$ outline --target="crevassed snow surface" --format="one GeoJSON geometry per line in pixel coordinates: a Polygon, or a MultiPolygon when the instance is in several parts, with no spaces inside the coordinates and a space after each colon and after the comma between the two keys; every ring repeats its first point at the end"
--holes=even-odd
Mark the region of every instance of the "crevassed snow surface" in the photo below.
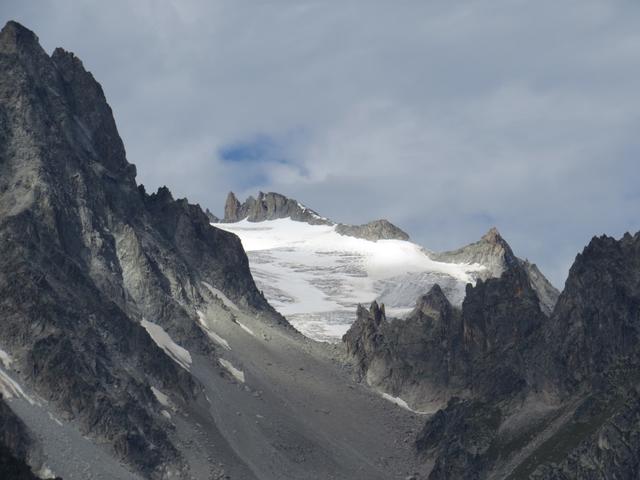
{"type": "Polygon", "coordinates": [[[155,343],[170,357],[177,363],[186,370],[189,371],[192,361],[191,355],[187,350],[175,343],[165,330],[161,326],[143,319],[141,324],[147,331],[155,343]]]}
{"type": "Polygon", "coordinates": [[[439,284],[453,303],[461,303],[466,283],[475,283],[476,274],[486,268],[477,264],[457,264],[438,262],[431,259],[423,248],[409,241],[395,240],[380,240],[376,242],[338,234],[332,225],[312,225],[287,218],[260,222],[217,223],[213,225],[238,235],[249,257],[251,271],[257,284],[271,304],[305,335],[318,340],[338,341],[355,319],[355,308],[358,303],[367,304],[376,299],[385,303],[388,313],[398,315],[408,312],[415,304],[417,296],[428,291],[435,283],[439,284]]]}

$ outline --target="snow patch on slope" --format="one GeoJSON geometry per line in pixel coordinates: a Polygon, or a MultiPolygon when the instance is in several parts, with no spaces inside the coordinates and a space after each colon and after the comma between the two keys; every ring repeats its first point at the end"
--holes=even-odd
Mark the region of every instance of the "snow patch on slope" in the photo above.
{"type": "Polygon", "coordinates": [[[402,398],[393,396],[383,392],[381,392],[381,396],[385,399],[404,409],[412,412],[418,414],[425,415],[431,412],[424,412],[415,410],[410,407],[402,398]]]}
{"type": "Polygon", "coordinates": [[[46,479],[55,478],[56,474],[48,467],[49,466],[43,465],[40,470],[35,475],[42,479],[46,479]]]}
{"type": "Polygon", "coordinates": [[[243,383],[245,382],[245,377],[244,372],[236,368],[228,361],[224,359],[219,359],[220,364],[237,380],[243,383]]]}
{"type": "Polygon", "coordinates": [[[227,340],[226,340],[213,331],[206,322],[206,318],[202,312],[198,310],[196,310],[198,317],[199,323],[201,327],[209,337],[212,340],[219,345],[228,350],[231,350],[231,348],[227,340]]]}
{"type": "Polygon", "coordinates": [[[32,406],[37,404],[30,396],[26,394],[21,386],[14,380],[2,369],[0,369],[0,392],[4,398],[10,399],[15,397],[26,399],[32,406]]]}
{"type": "Polygon", "coordinates": [[[151,387],[152,393],[153,393],[157,401],[162,405],[168,408],[171,408],[172,406],[168,396],[161,391],[156,388],[152,386],[151,387]]]}
{"type": "Polygon", "coordinates": [[[207,282],[201,282],[212,294],[220,299],[227,308],[236,310],[240,310],[235,303],[228,298],[224,293],[207,282]]]}
{"type": "Polygon", "coordinates": [[[13,360],[10,355],[6,352],[4,350],[0,349],[0,361],[4,367],[4,368],[9,369],[10,369],[13,362],[13,360]]]}
{"type": "Polygon", "coordinates": [[[161,326],[143,319],[141,323],[155,343],[171,358],[183,368],[188,371],[190,371],[192,360],[190,353],[185,349],[177,344],[173,340],[161,326]]]}
{"type": "Polygon", "coordinates": [[[248,327],[242,323],[238,321],[237,320],[237,324],[246,332],[255,337],[255,333],[248,327]]]}

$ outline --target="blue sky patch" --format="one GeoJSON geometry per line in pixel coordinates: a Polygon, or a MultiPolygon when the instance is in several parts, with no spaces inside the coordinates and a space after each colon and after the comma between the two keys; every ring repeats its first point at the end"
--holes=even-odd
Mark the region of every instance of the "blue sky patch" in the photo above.
{"type": "Polygon", "coordinates": [[[271,137],[264,135],[259,135],[250,140],[236,142],[223,147],[219,151],[220,157],[223,161],[232,163],[255,162],[285,162],[283,148],[271,137]]]}

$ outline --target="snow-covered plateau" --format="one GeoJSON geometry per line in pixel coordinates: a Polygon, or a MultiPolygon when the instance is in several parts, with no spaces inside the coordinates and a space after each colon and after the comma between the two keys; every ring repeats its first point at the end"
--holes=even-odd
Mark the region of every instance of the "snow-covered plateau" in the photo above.
{"type": "Polygon", "coordinates": [[[355,318],[355,309],[358,303],[366,304],[374,300],[384,303],[388,314],[400,316],[413,308],[417,297],[436,283],[441,286],[452,303],[458,304],[462,302],[466,283],[472,283],[486,267],[478,264],[446,263],[433,260],[425,249],[414,243],[402,240],[367,240],[337,233],[335,225],[313,225],[287,218],[254,222],[244,220],[234,223],[216,223],[212,225],[235,234],[240,238],[249,258],[251,271],[257,284],[271,304],[304,334],[317,340],[338,342],[355,318]]]}

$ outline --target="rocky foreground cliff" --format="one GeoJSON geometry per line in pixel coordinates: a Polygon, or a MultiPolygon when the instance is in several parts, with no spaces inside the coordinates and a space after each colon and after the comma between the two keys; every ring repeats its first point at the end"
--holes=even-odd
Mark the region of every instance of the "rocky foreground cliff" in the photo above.
{"type": "MultiPolygon", "coordinates": [[[[206,304],[220,302],[215,290],[249,311],[262,313],[265,322],[285,323],[258,292],[248,269],[248,260],[237,237],[212,227],[200,207],[173,198],[165,187],[150,195],[135,183],[136,168],[129,163],[101,87],[73,54],[57,48],[50,57],[40,46],[34,33],[11,21],[0,32],[0,224],[0,349],[7,359],[2,391],[20,398],[12,381],[34,390],[40,398],[63,417],[147,477],[160,477],[186,469],[184,456],[170,436],[171,426],[161,412],[166,409],[151,387],[188,406],[201,396],[202,389],[185,368],[163,352],[161,343],[148,332],[163,331],[177,343],[216,361],[216,350],[199,324],[196,308],[206,311],[206,304]]],[[[25,452],[16,451],[17,458],[25,457],[25,452]]]]}
{"type": "Polygon", "coordinates": [[[467,295],[460,309],[451,306],[438,287],[419,298],[415,309],[406,320],[386,320],[384,307],[374,303],[370,309],[359,308],[358,319],[343,339],[360,377],[392,395],[405,397],[414,408],[432,412],[415,442],[416,452],[430,468],[429,479],[533,478],[538,479],[631,479],[640,476],[640,399],[637,385],[640,362],[640,233],[617,240],[605,236],[595,238],[575,260],[564,290],[549,317],[543,311],[538,293],[531,285],[526,266],[519,262],[510,263],[500,277],[487,279],[467,288],[467,295]]]}

